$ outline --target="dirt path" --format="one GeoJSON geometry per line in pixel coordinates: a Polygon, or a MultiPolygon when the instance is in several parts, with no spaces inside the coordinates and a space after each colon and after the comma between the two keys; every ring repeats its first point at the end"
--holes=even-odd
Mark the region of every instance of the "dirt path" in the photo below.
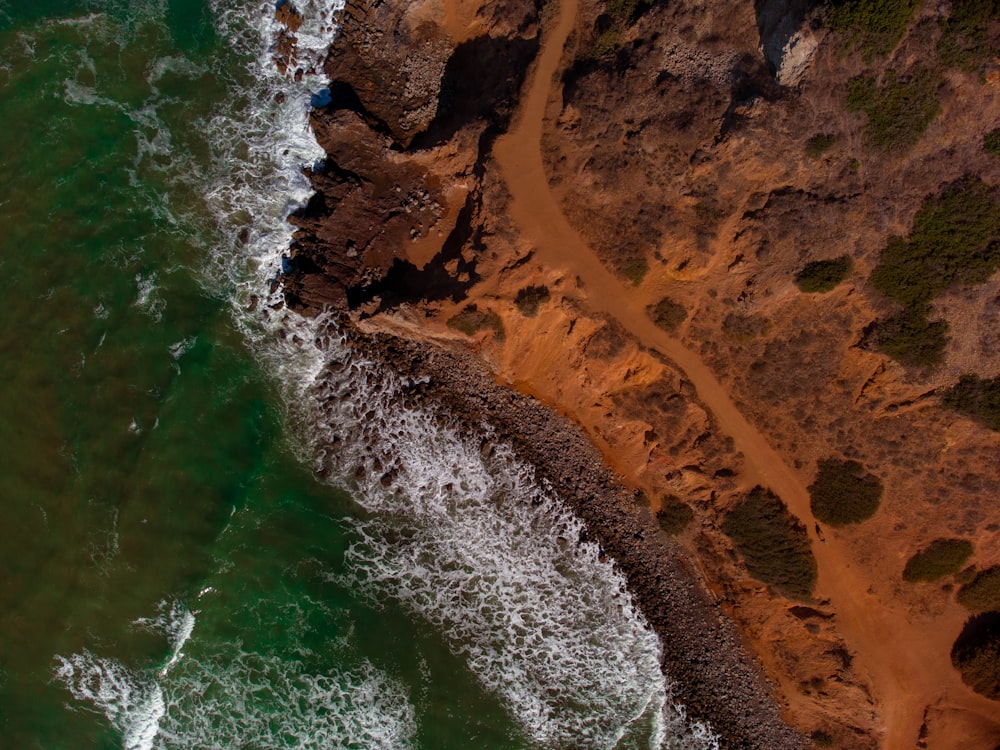
{"type": "MultiPolygon", "coordinates": [[[[645,345],[670,358],[694,385],[702,403],[712,412],[720,430],[732,437],[746,461],[747,481],[772,488],[811,531],[815,524],[805,484],[737,408],[702,359],[655,325],[633,299],[635,295],[616,277],[609,272],[566,219],[550,186],[543,166],[541,144],[544,117],[565,44],[574,26],[579,0],[560,0],[556,22],[548,27],[534,74],[512,130],[496,142],[494,154],[512,195],[509,215],[537,248],[537,257],[551,267],[567,269],[580,278],[590,308],[613,316],[645,345]]],[[[916,747],[925,707],[938,705],[990,715],[996,706],[966,689],[950,663],[949,650],[962,622],[960,613],[918,627],[870,593],[871,579],[852,562],[847,549],[831,533],[823,544],[810,530],[812,546],[820,569],[816,598],[828,598],[836,613],[838,627],[872,684],[884,731],[882,746],[888,750],[911,750],[916,747]]],[[[962,747],[961,737],[956,737],[954,747],[962,747]]]]}

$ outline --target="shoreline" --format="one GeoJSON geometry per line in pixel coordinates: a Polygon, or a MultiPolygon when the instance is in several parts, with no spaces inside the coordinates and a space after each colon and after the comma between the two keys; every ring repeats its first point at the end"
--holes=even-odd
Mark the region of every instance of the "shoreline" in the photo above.
{"type": "Polygon", "coordinates": [[[762,670],[751,659],[735,627],[708,594],[679,546],[661,531],[648,509],[638,503],[634,493],[618,483],[597,449],[578,426],[526,395],[497,383],[483,363],[461,347],[404,338],[379,328],[369,332],[350,324],[349,346],[377,359],[402,376],[424,383],[412,393],[419,402],[439,406],[467,433],[486,422],[495,430],[495,438],[510,445],[518,457],[533,466],[540,478],[549,481],[563,504],[582,520],[592,539],[611,557],[626,580],[629,593],[662,644],[661,667],[690,719],[706,722],[720,737],[722,746],[734,750],[766,747],[775,750],[806,747],[805,738],[784,722],[762,670]]]}

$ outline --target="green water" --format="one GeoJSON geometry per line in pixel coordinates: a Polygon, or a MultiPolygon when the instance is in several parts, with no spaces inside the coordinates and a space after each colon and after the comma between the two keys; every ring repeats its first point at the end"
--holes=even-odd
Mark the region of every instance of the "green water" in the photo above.
{"type": "MultiPolygon", "coordinates": [[[[659,669],[660,645],[624,590],[624,581],[593,543],[567,545],[582,529],[532,472],[486,433],[448,429],[446,414],[400,407],[405,387],[380,363],[361,360],[326,332],[284,311],[271,284],[291,237],[285,213],[310,195],[300,169],[322,158],[306,123],[309,103],[325,82],[307,73],[302,84],[279,78],[267,50],[274,5],[250,0],[62,0],[20,4],[0,0],[0,271],[5,282],[0,319],[0,510],[0,748],[167,748],[710,748],[710,730],[687,723],[659,669]]],[[[333,30],[329,14],[337,0],[309,0],[300,42],[301,59],[324,53],[333,30]]]]}
{"type": "MultiPolygon", "coordinates": [[[[170,747],[331,747],[349,741],[353,717],[398,715],[406,737],[421,747],[516,747],[524,744],[506,708],[489,695],[433,629],[390,604],[376,610],[330,580],[351,538],[349,497],[315,480],[288,446],[280,400],[232,321],[232,281],[212,272],[211,252],[219,231],[200,194],[197,173],[212,157],[200,120],[230,105],[237,108],[242,62],[214,28],[211,8],[203,3],[49,2],[0,4],[0,262],[5,288],[0,316],[0,500],[3,513],[0,582],[0,746],[8,748],[112,748],[128,746],[128,717],[109,718],[109,709],[75,697],[55,675],[59,657],[86,654],[141,692],[172,655],[172,627],[135,624],[175,608],[196,612],[195,631],[161,683],[169,706],[170,747]],[[305,686],[322,678],[328,694],[367,676],[393,701],[304,706],[305,686]],[[166,74],[150,84],[151,63],[170,55],[200,65],[201,73],[166,74]],[[163,130],[170,134],[170,151],[141,148],[163,130]]],[[[369,737],[348,746],[377,746],[369,737]]]]}

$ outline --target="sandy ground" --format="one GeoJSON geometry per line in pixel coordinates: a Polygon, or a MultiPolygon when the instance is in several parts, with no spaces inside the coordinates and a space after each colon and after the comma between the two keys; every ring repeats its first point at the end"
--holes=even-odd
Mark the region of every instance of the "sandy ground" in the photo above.
{"type": "Polygon", "coordinates": [[[542,130],[565,45],[574,28],[579,0],[561,0],[557,17],[545,33],[542,50],[513,129],[495,144],[495,156],[512,196],[509,215],[535,247],[537,259],[552,269],[562,269],[579,278],[590,309],[613,317],[647,348],[661,353],[678,366],[695,386],[699,399],[714,416],[721,431],[730,436],[745,459],[744,481],[747,487],[760,483],[777,492],[809,530],[819,572],[816,597],[827,600],[836,613],[839,629],[871,684],[882,727],[882,746],[888,750],[911,750],[922,740],[935,749],[979,747],[975,740],[995,730],[996,704],[971,692],[961,681],[949,660],[950,647],[965,618],[958,608],[932,622],[912,623],[901,608],[890,607],[869,593],[873,582],[868,572],[851,563],[852,558],[834,534],[827,533],[823,543],[816,534],[806,484],[740,412],[708,367],[695,354],[650,321],[635,292],[607,270],[564,216],[547,180],[541,153],[542,130]],[[934,731],[921,737],[921,726],[931,719],[934,731]]]}

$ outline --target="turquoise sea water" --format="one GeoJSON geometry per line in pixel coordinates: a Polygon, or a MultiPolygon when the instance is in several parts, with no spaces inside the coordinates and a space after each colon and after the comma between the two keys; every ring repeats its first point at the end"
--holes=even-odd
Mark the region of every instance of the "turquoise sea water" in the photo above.
{"type": "MultiPolygon", "coordinates": [[[[299,85],[279,77],[268,60],[274,4],[233,0],[0,1],[0,266],[5,282],[0,327],[0,529],[0,746],[12,748],[453,748],[710,746],[685,728],[656,665],[659,645],[631,606],[619,576],[589,547],[564,549],[575,525],[525,468],[503,452],[489,461],[478,454],[479,437],[454,434],[430,416],[398,408],[393,377],[378,364],[352,358],[331,329],[322,349],[312,345],[318,329],[279,310],[269,284],[291,232],[283,217],[309,194],[298,168],[321,157],[306,127],[307,103],[324,82],[308,73],[299,85]],[[383,488],[376,466],[396,468],[397,485],[383,488]],[[343,365],[317,378],[330,357],[343,365]]],[[[334,3],[308,3],[299,57],[306,69],[332,37],[334,3]]]]}

